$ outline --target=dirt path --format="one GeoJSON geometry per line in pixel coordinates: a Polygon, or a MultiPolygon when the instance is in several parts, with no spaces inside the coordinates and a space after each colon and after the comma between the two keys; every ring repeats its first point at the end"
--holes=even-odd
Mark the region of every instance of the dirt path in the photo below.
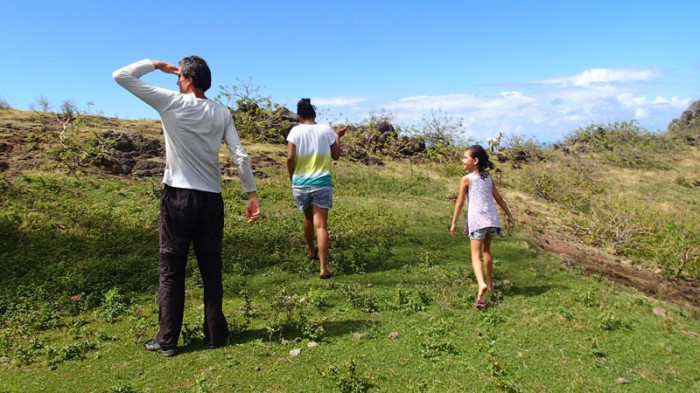
{"type": "Polygon", "coordinates": [[[665,278],[650,269],[641,267],[598,248],[588,246],[567,231],[567,227],[562,221],[558,211],[552,209],[552,206],[537,200],[526,194],[516,191],[510,191],[506,197],[511,203],[513,212],[519,228],[526,236],[536,241],[538,247],[559,256],[565,265],[582,267],[588,273],[603,276],[612,282],[635,288],[651,297],[688,307],[700,316],[700,287],[696,284],[677,279],[665,278]]]}
{"type": "Polygon", "coordinates": [[[673,303],[690,307],[700,313],[700,287],[684,281],[664,278],[655,272],[632,265],[623,263],[619,258],[604,253],[598,250],[578,244],[562,235],[551,230],[545,230],[537,233],[533,231],[525,229],[527,235],[537,240],[540,247],[561,257],[564,264],[571,266],[576,265],[584,268],[588,273],[601,275],[613,282],[635,288],[650,296],[673,303]]]}

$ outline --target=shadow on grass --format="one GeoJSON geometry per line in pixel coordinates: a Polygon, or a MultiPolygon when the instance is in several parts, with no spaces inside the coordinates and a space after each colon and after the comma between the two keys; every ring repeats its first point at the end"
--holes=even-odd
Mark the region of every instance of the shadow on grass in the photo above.
{"type": "Polygon", "coordinates": [[[554,288],[553,286],[549,285],[523,286],[518,286],[514,285],[509,288],[503,290],[504,295],[518,296],[529,297],[533,297],[541,295],[554,288]]]}
{"type": "MultiPolygon", "coordinates": [[[[259,340],[279,342],[282,339],[292,342],[302,337],[302,333],[294,329],[287,330],[281,334],[277,333],[270,334],[266,329],[252,329],[244,331],[242,334],[232,334],[230,341],[231,344],[243,344],[259,340]]],[[[327,338],[339,337],[370,328],[376,325],[376,322],[368,320],[347,320],[343,321],[327,321],[320,324],[325,332],[322,337],[327,338]]],[[[204,349],[204,344],[199,345],[191,344],[194,349],[204,349]]]]}
{"type": "MultiPolygon", "coordinates": [[[[132,293],[151,293],[158,285],[158,198],[138,192],[138,186],[129,186],[88,178],[56,177],[49,175],[38,175],[32,178],[17,180],[16,189],[0,192],[0,201],[8,206],[0,217],[0,260],[3,266],[3,273],[0,277],[0,310],[4,301],[15,303],[17,298],[31,296],[33,300],[54,300],[59,297],[66,302],[69,297],[93,300],[84,307],[94,307],[100,302],[103,293],[113,288],[132,293]]],[[[226,262],[234,267],[255,268],[279,265],[285,250],[304,236],[300,234],[291,240],[286,227],[270,233],[269,227],[279,227],[282,220],[270,220],[251,226],[227,218],[223,255],[226,262]]]]}
{"type": "Polygon", "coordinates": [[[58,293],[77,294],[85,292],[102,291],[117,286],[128,291],[144,292],[149,291],[157,284],[158,253],[157,248],[157,231],[122,227],[112,219],[102,217],[99,223],[95,218],[85,218],[78,223],[85,229],[86,235],[76,235],[60,228],[50,227],[37,231],[24,231],[17,228],[4,232],[8,236],[3,240],[0,254],[5,264],[3,277],[0,281],[3,285],[3,293],[12,293],[13,289],[23,285],[31,287],[38,284],[51,292],[58,293]]]}

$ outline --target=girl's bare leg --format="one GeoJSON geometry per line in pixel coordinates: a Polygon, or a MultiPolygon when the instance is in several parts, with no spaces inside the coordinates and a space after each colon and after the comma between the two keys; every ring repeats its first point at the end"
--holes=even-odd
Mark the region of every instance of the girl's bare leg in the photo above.
{"type": "Polygon", "coordinates": [[[484,265],[484,279],[488,289],[493,291],[492,269],[493,263],[493,257],[490,248],[493,237],[487,236],[484,240],[482,248],[482,252],[484,265]]]}
{"type": "Polygon", "coordinates": [[[476,240],[472,239],[470,242],[471,246],[471,260],[473,269],[478,285],[478,293],[477,302],[482,304],[485,300],[485,294],[488,288],[484,280],[482,268],[481,258],[482,246],[484,242],[483,240],[476,240]]]}

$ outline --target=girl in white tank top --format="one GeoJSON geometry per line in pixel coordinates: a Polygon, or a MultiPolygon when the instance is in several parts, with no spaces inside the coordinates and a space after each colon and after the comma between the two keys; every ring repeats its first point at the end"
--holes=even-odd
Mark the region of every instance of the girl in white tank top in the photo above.
{"type": "Polygon", "coordinates": [[[470,237],[471,260],[474,273],[478,283],[478,292],[475,307],[481,309],[486,306],[485,297],[487,290],[493,290],[492,272],[493,258],[490,248],[492,239],[496,235],[503,237],[500,220],[494,201],[503,209],[507,216],[508,223],[511,227],[514,222],[512,215],[505,201],[499,193],[493,180],[487,171],[494,167],[488,156],[487,152],[479,145],[473,145],[465,151],[462,161],[465,171],[470,172],[461,179],[460,188],[453,215],[450,231],[454,237],[457,232],[457,220],[466,200],[468,204],[463,233],[470,237]]]}

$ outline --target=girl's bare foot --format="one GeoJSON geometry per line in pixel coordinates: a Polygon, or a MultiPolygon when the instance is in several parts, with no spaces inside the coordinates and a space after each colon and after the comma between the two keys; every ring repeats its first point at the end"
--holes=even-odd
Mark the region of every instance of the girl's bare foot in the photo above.
{"type": "Polygon", "coordinates": [[[485,285],[479,287],[477,302],[480,303],[484,303],[485,301],[485,295],[487,291],[489,288],[490,287],[484,284],[485,285]]]}

